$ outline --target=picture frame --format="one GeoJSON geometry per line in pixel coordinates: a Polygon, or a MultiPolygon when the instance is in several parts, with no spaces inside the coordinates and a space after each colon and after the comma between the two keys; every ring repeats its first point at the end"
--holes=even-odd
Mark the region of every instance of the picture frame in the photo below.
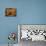
{"type": "Polygon", "coordinates": [[[13,16],[16,16],[16,8],[6,8],[5,11],[5,16],[11,16],[9,17],[13,16]]]}

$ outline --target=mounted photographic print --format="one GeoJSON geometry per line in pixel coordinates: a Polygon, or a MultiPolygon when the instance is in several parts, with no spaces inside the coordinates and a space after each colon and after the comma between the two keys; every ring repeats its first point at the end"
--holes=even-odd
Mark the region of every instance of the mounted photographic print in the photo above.
{"type": "Polygon", "coordinates": [[[5,11],[5,16],[16,16],[16,8],[6,8],[5,11]]]}

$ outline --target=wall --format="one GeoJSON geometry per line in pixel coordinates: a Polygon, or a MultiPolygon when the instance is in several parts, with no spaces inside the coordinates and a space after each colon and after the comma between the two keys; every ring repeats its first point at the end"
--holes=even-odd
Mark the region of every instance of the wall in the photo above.
{"type": "MultiPolygon", "coordinates": [[[[17,24],[46,24],[46,0],[0,0],[0,44],[7,44],[8,42],[7,35],[8,37],[9,32],[16,32],[17,33],[18,32],[17,28],[17,24]],[[13,7],[17,8],[17,16],[15,17],[5,17],[4,14],[5,8],[7,8],[8,7],[13,7]]],[[[17,43],[17,40],[16,41],[17,43]]]]}

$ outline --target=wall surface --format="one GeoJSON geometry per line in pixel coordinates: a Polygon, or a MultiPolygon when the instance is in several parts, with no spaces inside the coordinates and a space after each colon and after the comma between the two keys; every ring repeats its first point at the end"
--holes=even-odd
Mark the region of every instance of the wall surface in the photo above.
{"type": "MultiPolygon", "coordinates": [[[[8,39],[7,39],[9,32],[16,32],[17,33],[18,32],[17,27],[18,24],[46,24],[46,0],[0,0],[0,44],[7,44],[8,43],[8,39]],[[12,7],[17,8],[17,16],[15,17],[5,17],[4,15],[5,11],[4,13],[5,9],[5,8],[9,7],[7,8],[12,7]]],[[[16,41],[17,43],[17,38],[16,41]]]]}

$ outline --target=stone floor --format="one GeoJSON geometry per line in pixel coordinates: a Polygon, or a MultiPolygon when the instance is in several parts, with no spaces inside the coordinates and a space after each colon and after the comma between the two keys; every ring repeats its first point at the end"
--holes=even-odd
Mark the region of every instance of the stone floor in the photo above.
{"type": "Polygon", "coordinates": [[[46,46],[46,42],[44,41],[34,41],[32,42],[31,40],[25,41],[26,40],[21,40],[20,45],[21,46],[46,46]]]}
{"type": "MultiPolygon", "coordinates": [[[[13,46],[46,46],[46,42],[44,41],[36,41],[32,42],[31,40],[25,41],[26,40],[21,40],[19,44],[20,45],[16,44],[13,46]]],[[[8,44],[0,44],[0,46],[8,46],[8,44]]],[[[11,46],[11,45],[10,44],[10,46],[11,46]]]]}
{"type": "MultiPolygon", "coordinates": [[[[8,45],[9,44],[0,44],[0,46],[8,46],[8,45]]],[[[18,46],[18,44],[14,44],[16,45],[9,45],[9,46],[18,46]]]]}

